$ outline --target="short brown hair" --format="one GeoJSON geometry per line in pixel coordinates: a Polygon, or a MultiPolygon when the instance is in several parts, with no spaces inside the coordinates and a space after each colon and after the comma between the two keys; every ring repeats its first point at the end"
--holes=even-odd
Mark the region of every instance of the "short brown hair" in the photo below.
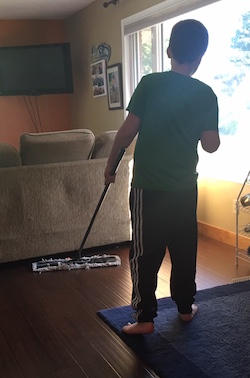
{"type": "Polygon", "coordinates": [[[198,58],[203,56],[207,48],[208,44],[208,32],[205,26],[200,22],[196,20],[192,19],[188,19],[176,23],[172,29],[169,43],[169,47],[172,53],[173,57],[179,64],[192,63],[198,58]]]}

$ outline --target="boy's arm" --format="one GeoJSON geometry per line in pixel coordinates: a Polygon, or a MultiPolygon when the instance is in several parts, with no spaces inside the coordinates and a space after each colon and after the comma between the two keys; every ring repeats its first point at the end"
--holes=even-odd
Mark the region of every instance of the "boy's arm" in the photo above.
{"type": "Polygon", "coordinates": [[[209,130],[211,131],[206,131],[202,132],[200,140],[201,140],[201,144],[203,149],[207,152],[212,153],[216,151],[220,145],[220,139],[218,131],[217,131],[209,130]]]}
{"type": "Polygon", "coordinates": [[[110,153],[104,175],[105,177],[105,185],[110,183],[115,182],[115,175],[111,174],[112,170],[114,166],[118,155],[121,149],[127,148],[131,143],[137,134],[140,128],[141,124],[141,119],[137,116],[131,113],[129,113],[122,125],[119,129],[117,133],[110,153]]]}

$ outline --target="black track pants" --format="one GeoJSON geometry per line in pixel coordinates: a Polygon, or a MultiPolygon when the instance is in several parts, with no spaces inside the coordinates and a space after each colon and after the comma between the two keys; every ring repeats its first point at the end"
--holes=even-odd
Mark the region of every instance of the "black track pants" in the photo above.
{"type": "Polygon", "coordinates": [[[157,275],[166,251],[166,247],[168,247],[172,265],[170,281],[171,296],[178,306],[178,311],[183,314],[190,313],[196,291],[195,277],[196,273],[197,241],[197,220],[196,216],[197,204],[197,188],[175,192],[149,191],[140,189],[132,188],[130,195],[130,206],[133,232],[132,245],[130,251],[130,265],[133,288],[132,297],[132,306],[136,311],[135,316],[138,322],[151,322],[157,315],[157,304],[155,293],[157,286],[157,275]]]}

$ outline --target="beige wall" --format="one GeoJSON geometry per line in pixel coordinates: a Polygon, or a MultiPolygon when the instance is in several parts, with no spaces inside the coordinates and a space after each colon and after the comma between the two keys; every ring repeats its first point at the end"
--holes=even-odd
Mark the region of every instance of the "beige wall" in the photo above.
{"type": "MultiPolygon", "coordinates": [[[[93,99],[91,90],[90,67],[90,53],[91,45],[96,45],[103,42],[110,44],[112,50],[109,64],[122,62],[121,33],[121,20],[131,15],[156,4],[162,1],[144,0],[121,0],[116,6],[110,5],[106,10],[103,6],[103,0],[97,0],[86,8],[69,19],[66,24],[68,36],[72,44],[72,49],[74,69],[75,93],[72,97],[72,126],[78,128],[84,127],[89,128],[97,134],[105,130],[118,129],[124,117],[123,110],[108,111],[107,96],[93,99]]],[[[199,190],[198,219],[200,221],[231,232],[235,232],[235,214],[233,214],[233,199],[235,199],[242,185],[223,181],[206,179],[203,178],[199,180],[199,190]]]]}
{"type": "Polygon", "coordinates": [[[90,128],[95,133],[99,133],[104,130],[118,129],[124,118],[124,110],[116,110],[108,111],[108,105],[107,96],[93,98],[91,87],[90,64],[91,64],[90,53],[92,45],[97,45],[103,42],[108,43],[111,47],[111,57],[108,64],[122,63],[121,28],[121,20],[146,8],[161,2],[162,1],[136,0],[122,0],[115,6],[111,5],[107,8],[103,7],[104,0],[96,0],[77,14],[67,20],[66,26],[69,39],[71,42],[74,66],[74,75],[75,93],[72,97],[72,125],[77,128],[86,127],[90,128]]]}
{"type": "MultiPolygon", "coordinates": [[[[66,37],[65,30],[65,25],[63,21],[17,20],[0,20],[0,46],[52,43],[57,43],[64,42],[66,37]]],[[[36,132],[36,130],[24,102],[23,96],[0,96],[0,116],[1,120],[0,135],[0,141],[10,144],[17,148],[19,147],[19,141],[20,135],[24,132],[36,132]]],[[[44,131],[50,131],[67,129],[71,129],[70,104],[70,95],[45,95],[37,98],[40,116],[44,131]]],[[[30,97],[35,108],[34,97],[30,97]]]]}

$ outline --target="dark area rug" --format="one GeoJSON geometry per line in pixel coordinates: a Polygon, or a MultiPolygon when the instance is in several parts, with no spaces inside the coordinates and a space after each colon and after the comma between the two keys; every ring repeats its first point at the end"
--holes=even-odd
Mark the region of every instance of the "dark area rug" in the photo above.
{"type": "Polygon", "coordinates": [[[134,323],[133,310],[128,306],[101,310],[97,313],[145,363],[161,378],[167,378],[171,377],[180,378],[190,377],[197,378],[211,377],[216,378],[250,378],[250,281],[246,281],[203,290],[197,292],[196,301],[200,309],[191,323],[183,323],[178,317],[176,307],[171,298],[163,298],[158,300],[158,316],[155,320],[155,332],[150,335],[127,335],[121,332],[121,327],[129,322],[134,323]]]}

